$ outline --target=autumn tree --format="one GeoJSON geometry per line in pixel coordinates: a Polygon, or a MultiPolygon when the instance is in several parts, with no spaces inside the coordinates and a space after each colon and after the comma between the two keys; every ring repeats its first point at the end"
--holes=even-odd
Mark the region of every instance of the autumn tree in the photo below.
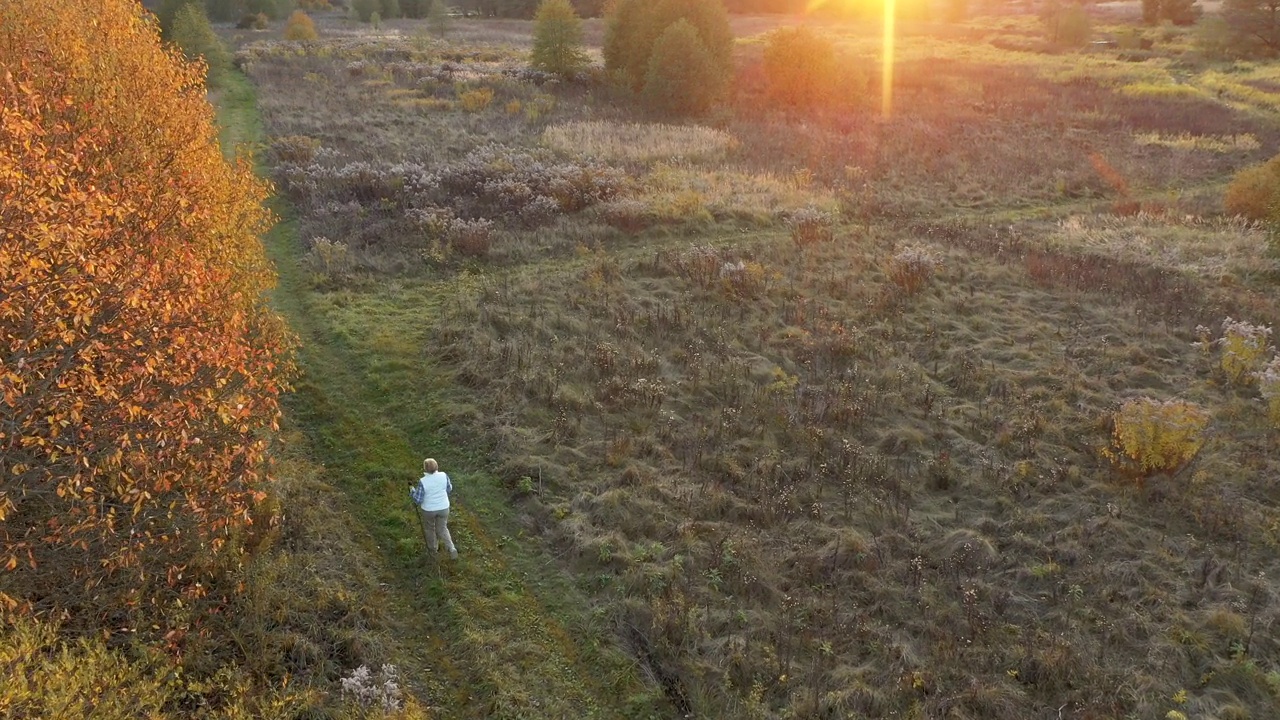
{"type": "Polygon", "coordinates": [[[1228,27],[1230,35],[1240,54],[1248,56],[1275,57],[1280,54],[1280,0],[1224,0],[1222,16],[1228,27]]]}
{"type": "Polygon", "coordinates": [[[309,15],[301,10],[295,10],[287,22],[284,32],[285,40],[302,41],[313,41],[319,38],[314,24],[309,15]]]}
{"type": "Polygon", "coordinates": [[[264,450],[279,415],[277,398],[289,368],[288,332],[263,298],[275,279],[258,238],[274,220],[262,204],[270,188],[255,176],[248,157],[229,162],[221,154],[199,67],[159,41],[157,29],[133,0],[8,0],[0,6],[0,601],[24,601],[44,610],[66,609],[74,622],[125,625],[175,599],[198,597],[208,589],[210,575],[236,561],[238,540],[253,522],[264,485],[264,450]]]}
{"type": "Polygon", "coordinates": [[[832,41],[803,26],[775,30],[767,37],[763,54],[763,64],[771,100],[780,105],[810,108],[834,101],[839,93],[839,74],[835,47],[832,41]]]}
{"type": "Polygon", "coordinates": [[[530,61],[531,66],[535,69],[563,76],[571,76],[583,69],[588,63],[588,58],[582,48],[582,22],[568,0],[544,0],[539,8],[535,19],[533,45],[530,61]]]}

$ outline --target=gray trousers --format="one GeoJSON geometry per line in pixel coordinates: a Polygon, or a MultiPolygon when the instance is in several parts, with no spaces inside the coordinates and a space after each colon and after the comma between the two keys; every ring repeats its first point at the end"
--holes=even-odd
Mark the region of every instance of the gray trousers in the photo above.
{"type": "Polygon", "coordinates": [[[427,547],[434,552],[438,551],[439,541],[443,541],[446,548],[451,554],[456,553],[456,548],[451,538],[447,525],[449,510],[431,511],[426,511],[419,509],[422,519],[427,547]]]}

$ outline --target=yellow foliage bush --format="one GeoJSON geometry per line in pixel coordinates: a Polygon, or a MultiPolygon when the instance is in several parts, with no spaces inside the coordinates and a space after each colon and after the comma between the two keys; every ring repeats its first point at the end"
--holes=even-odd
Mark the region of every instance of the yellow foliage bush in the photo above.
{"type": "Polygon", "coordinates": [[[0,718],[99,718],[103,720],[132,720],[190,716],[188,712],[176,712],[171,709],[186,696],[219,697],[218,717],[234,720],[242,718],[293,716],[309,698],[292,692],[254,688],[244,674],[226,666],[210,681],[189,681],[168,657],[154,651],[135,651],[136,658],[108,648],[100,638],[82,639],[71,642],[61,639],[58,625],[21,617],[0,617],[0,665],[6,669],[4,682],[0,682],[0,718]]]}
{"type": "Polygon", "coordinates": [[[1113,446],[1104,450],[1104,454],[1117,468],[1143,477],[1158,473],[1172,473],[1183,467],[1196,456],[1204,443],[1203,432],[1210,419],[1208,411],[1194,403],[1178,400],[1160,401],[1146,396],[1125,402],[1113,416],[1113,446]]]}
{"type": "Polygon", "coordinates": [[[1272,331],[1270,327],[1255,325],[1242,321],[1235,321],[1227,317],[1223,324],[1224,329],[1223,336],[1218,342],[1222,349],[1220,364],[1222,369],[1235,384],[1250,384],[1256,379],[1266,360],[1266,355],[1270,352],[1269,339],[1272,331]]]}
{"type": "Polygon", "coordinates": [[[1228,213],[1240,215],[1253,220],[1262,220],[1267,218],[1280,190],[1280,155],[1263,164],[1246,168],[1237,173],[1229,185],[1224,196],[1224,206],[1228,213]]]}
{"type": "Polygon", "coordinates": [[[294,41],[310,41],[318,39],[318,34],[311,18],[301,10],[295,10],[287,21],[284,31],[284,39],[294,41]]]}
{"type": "Polygon", "coordinates": [[[459,99],[461,106],[465,111],[473,113],[482,111],[488,108],[494,99],[494,92],[492,88],[485,87],[473,90],[464,91],[459,94],[459,99]]]}
{"type": "Polygon", "coordinates": [[[1267,405],[1267,411],[1268,417],[1273,426],[1280,428],[1280,356],[1276,356],[1258,376],[1261,394],[1267,405]]]}

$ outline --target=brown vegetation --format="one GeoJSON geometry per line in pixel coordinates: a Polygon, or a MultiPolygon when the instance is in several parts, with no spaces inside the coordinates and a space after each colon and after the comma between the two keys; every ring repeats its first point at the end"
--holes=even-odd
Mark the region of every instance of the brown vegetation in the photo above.
{"type": "MultiPolygon", "coordinates": [[[[313,242],[317,323],[382,387],[427,394],[449,414],[446,434],[492,461],[523,524],[598,601],[598,615],[679,712],[729,717],[822,716],[1002,718],[1063,717],[1270,716],[1280,693],[1275,657],[1277,512],[1274,360],[1250,358],[1258,383],[1239,382],[1197,329],[1241,317],[1261,328],[1280,321],[1263,232],[1221,215],[1221,182],[1280,139],[1263,110],[1277,101],[1259,68],[1172,81],[1167,62],[1183,51],[1175,34],[1150,59],[1047,53],[1035,19],[983,20],[902,39],[894,117],[881,121],[873,102],[839,112],[762,112],[761,40],[738,45],[739,93],[716,125],[733,140],[715,152],[716,165],[539,144],[589,119],[616,130],[641,120],[598,82],[564,83],[524,69],[521,55],[483,43],[424,45],[383,38],[336,38],[300,54],[267,44],[244,48],[238,59],[261,86],[264,117],[279,142],[274,170],[300,212],[301,238],[313,242]],[[1197,431],[1167,445],[1125,413],[1152,398],[1185,414],[1197,431]],[[480,87],[492,91],[491,108],[470,114],[456,100],[480,87]],[[1254,137],[1255,143],[1164,139],[1254,137]]],[[[478,714],[554,715],[521,687],[527,671],[504,647],[478,714]]],[[[836,50],[872,67],[874,39],[837,27],[836,50]]],[[[409,434],[422,422],[405,396],[387,391],[409,434]]],[[[459,23],[456,36],[472,38],[489,27],[459,23]]],[[[556,708],[583,708],[580,694],[556,708]]]]}

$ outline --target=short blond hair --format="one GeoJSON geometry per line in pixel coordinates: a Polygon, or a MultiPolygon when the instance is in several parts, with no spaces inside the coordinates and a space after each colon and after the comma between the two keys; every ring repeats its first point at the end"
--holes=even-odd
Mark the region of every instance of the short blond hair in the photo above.
{"type": "Polygon", "coordinates": [[[423,463],[424,472],[433,473],[438,472],[439,466],[436,460],[432,458],[426,458],[423,463]]]}

